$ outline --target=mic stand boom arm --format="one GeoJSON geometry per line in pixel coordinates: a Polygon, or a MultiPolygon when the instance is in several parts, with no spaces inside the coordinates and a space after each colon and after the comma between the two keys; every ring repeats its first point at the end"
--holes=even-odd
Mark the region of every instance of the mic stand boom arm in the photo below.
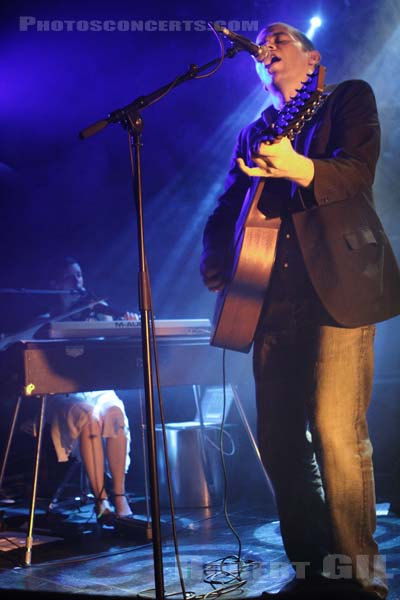
{"type": "Polygon", "coordinates": [[[154,103],[180,84],[198,77],[198,74],[223,61],[227,57],[232,58],[242,49],[233,45],[220,58],[215,59],[200,67],[192,64],[187,72],[148,95],[138,97],[123,108],[112,111],[107,118],[98,121],[82,130],[79,134],[80,139],[85,139],[99,132],[112,123],[119,123],[128,131],[134,195],[137,217],[139,262],[138,285],[141,322],[143,369],[146,410],[148,455],[152,528],[152,536],[156,596],[157,600],[165,599],[161,537],[159,495],[155,433],[153,387],[150,333],[151,301],[151,290],[145,250],[142,195],[141,160],[140,150],[142,143],[143,120],[139,111],[154,103]]]}
{"type": "Polygon", "coordinates": [[[127,126],[127,115],[136,113],[159,100],[171,90],[187,81],[197,78],[199,74],[222,62],[226,57],[231,58],[243,49],[233,44],[226,52],[224,56],[213,60],[201,66],[191,64],[187,72],[171,81],[171,82],[144,96],[140,96],[135,99],[124,107],[111,112],[106,119],[101,119],[82,130],[79,134],[80,139],[85,139],[100,132],[109,125],[115,123],[120,123],[125,129],[127,126]]]}

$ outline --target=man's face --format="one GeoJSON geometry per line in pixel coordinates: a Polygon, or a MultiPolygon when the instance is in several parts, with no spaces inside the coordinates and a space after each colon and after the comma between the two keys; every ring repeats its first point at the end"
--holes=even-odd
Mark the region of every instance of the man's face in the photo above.
{"type": "Polygon", "coordinates": [[[278,87],[282,84],[286,82],[290,84],[298,84],[305,79],[306,74],[312,71],[316,63],[317,52],[304,50],[301,43],[288,28],[281,25],[275,25],[262,30],[257,37],[257,43],[264,45],[269,49],[263,62],[256,62],[256,70],[262,82],[267,88],[273,84],[278,87]]]}
{"type": "Polygon", "coordinates": [[[60,289],[67,290],[84,290],[84,284],[82,272],[80,265],[78,263],[74,263],[68,266],[64,271],[62,279],[59,281],[59,285],[60,289]]]}

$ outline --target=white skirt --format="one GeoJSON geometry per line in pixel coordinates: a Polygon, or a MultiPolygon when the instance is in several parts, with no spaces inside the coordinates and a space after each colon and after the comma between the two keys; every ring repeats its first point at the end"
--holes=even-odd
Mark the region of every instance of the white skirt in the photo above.
{"type": "Polygon", "coordinates": [[[116,437],[119,431],[123,428],[127,439],[127,449],[125,465],[125,473],[130,465],[130,444],[131,440],[128,420],[123,402],[112,389],[103,391],[85,392],[71,394],[48,396],[46,412],[46,420],[51,424],[51,434],[58,460],[63,463],[72,455],[79,458],[79,437],[82,430],[88,422],[91,414],[100,424],[103,438],[116,437]]]}

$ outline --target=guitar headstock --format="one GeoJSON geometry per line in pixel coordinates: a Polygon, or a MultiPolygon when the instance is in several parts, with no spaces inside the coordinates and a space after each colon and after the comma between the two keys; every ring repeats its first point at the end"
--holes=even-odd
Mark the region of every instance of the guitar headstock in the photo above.
{"type": "Polygon", "coordinates": [[[323,95],[326,71],[325,66],[319,65],[307,79],[302,85],[300,89],[296,90],[296,95],[288,102],[284,106],[280,112],[277,119],[268,130],[266,134],[262,136],[262,141],[271,143],[283,137],[288,137],[292,142],[296,134],[300,133],[305,123],[311,119],[323,102],[323,95]]]}

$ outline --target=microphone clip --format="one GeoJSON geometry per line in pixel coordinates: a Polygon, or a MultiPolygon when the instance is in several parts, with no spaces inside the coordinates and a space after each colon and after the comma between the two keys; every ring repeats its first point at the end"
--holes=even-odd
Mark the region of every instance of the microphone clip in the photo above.
{"type": "Polygon", "coordinates": [[[263,62],[268,52],[267,46],[256,44],[246,37],[236,33],[218,23],[208,23],[210,28],[217,34],[223,34],[226,38],[230,40],[231,44],[230,48],[228,50],[228,56],[232,56],[241,51],[245,51],[252,55],[256,61],[263,62]]]}

